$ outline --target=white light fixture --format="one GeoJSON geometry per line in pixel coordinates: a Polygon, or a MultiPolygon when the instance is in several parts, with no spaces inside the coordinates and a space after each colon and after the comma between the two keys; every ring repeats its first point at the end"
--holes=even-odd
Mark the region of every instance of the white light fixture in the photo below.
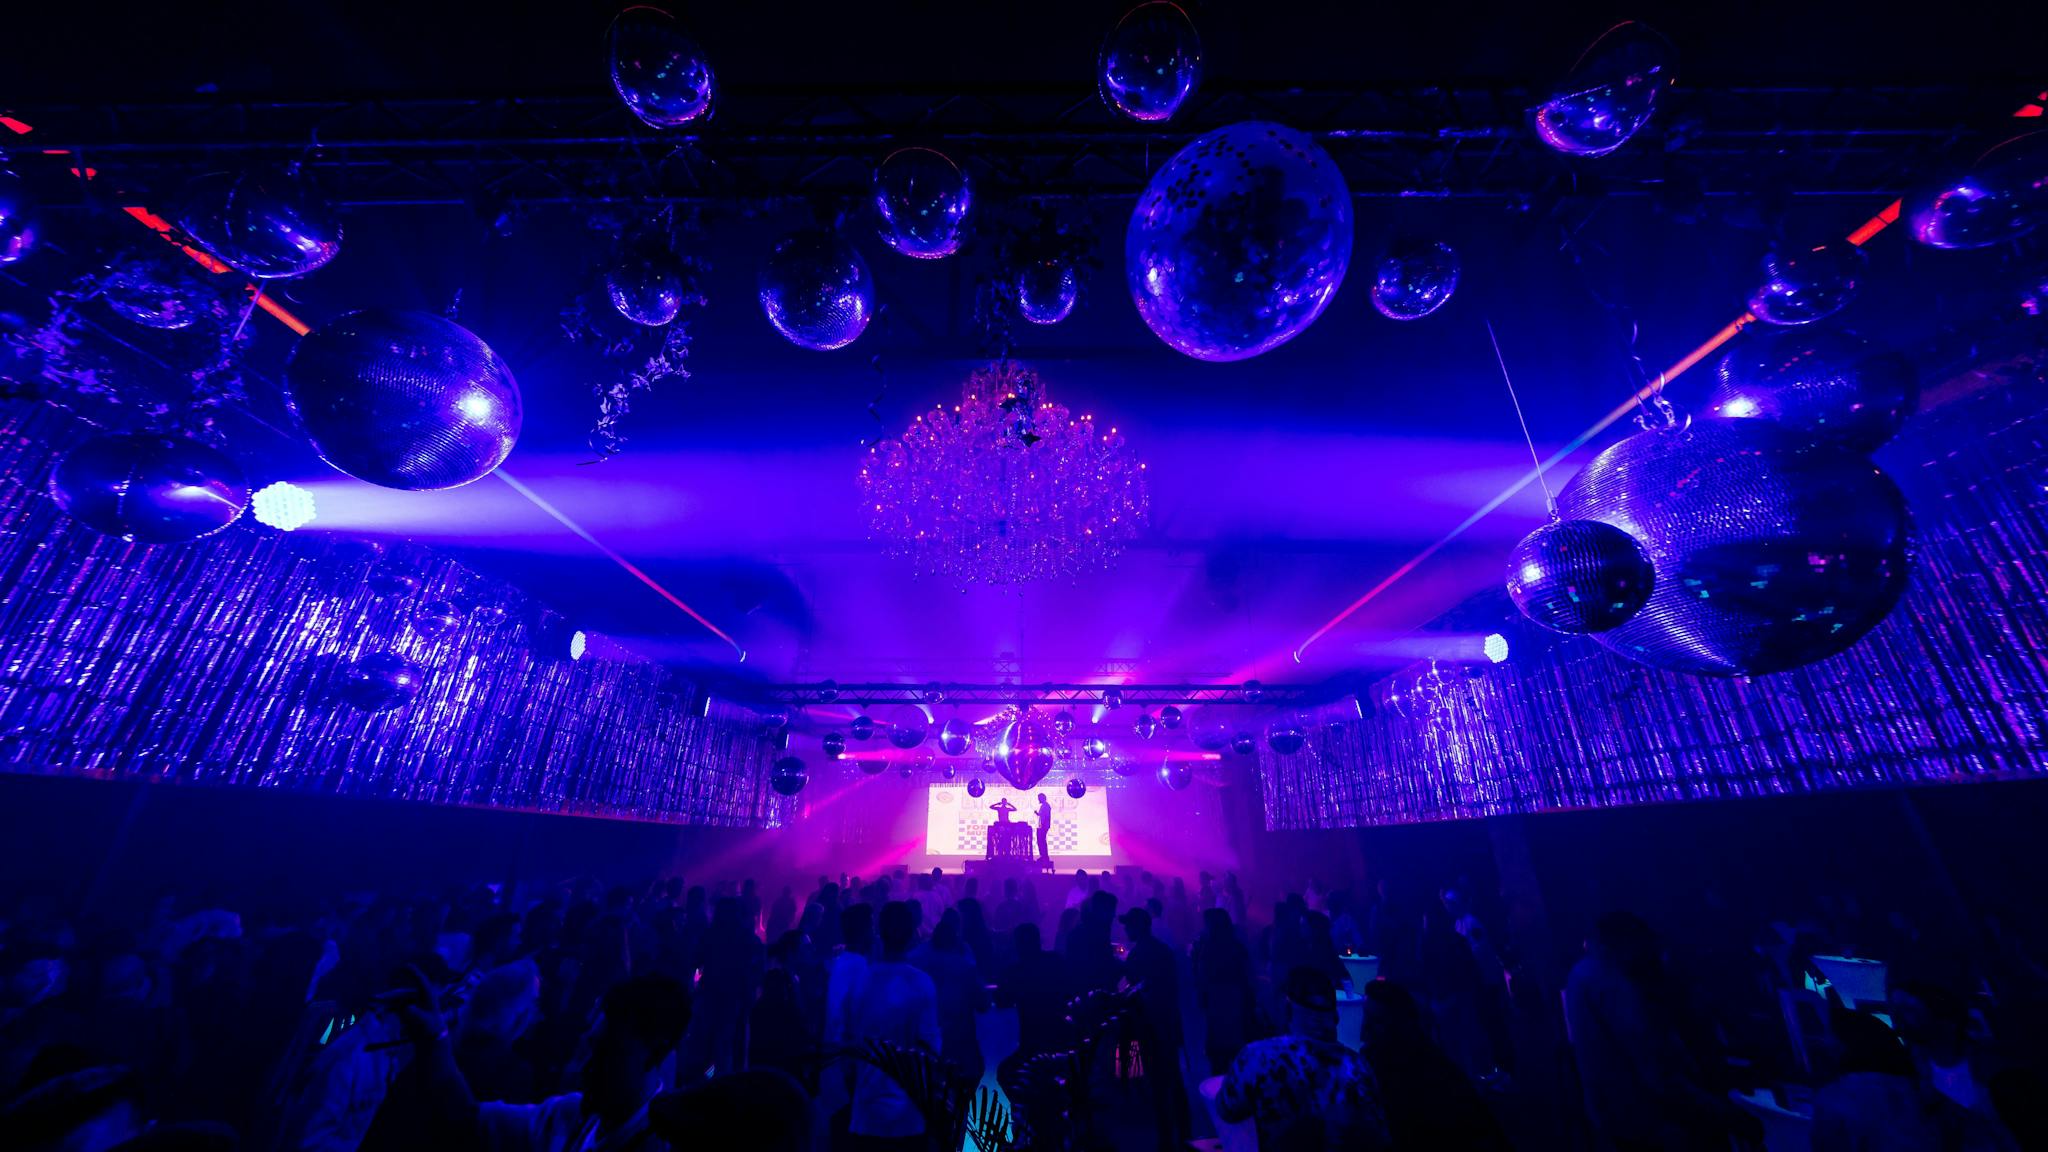
{"type": "Polygon", "coordinates": [[[289,482],[277,481],[255,492],[251,498],[252,513],[259,523],[281,531],[294,531],[316,518],[316,507],[312,493],[289,482]]]}

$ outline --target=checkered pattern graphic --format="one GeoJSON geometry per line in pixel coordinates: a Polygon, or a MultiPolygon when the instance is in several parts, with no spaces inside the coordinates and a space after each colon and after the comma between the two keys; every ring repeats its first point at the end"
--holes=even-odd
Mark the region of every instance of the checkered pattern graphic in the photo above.
{"type": "MultiPolygon", "coordinates": [[[[1035,791],[1021,794],[991,785],[988,794],[980,798],[968,797],[962,785],[932,785],[927,828],[927,851],[933,854],[980,858],[987,852],[987,829],[998,820],[992,806],[1006,793],[1016,807],[1010,814],[1010,822],[1028,828],[1035,849],[1035,791]]],[[[1081,801],[1066,796],[1063,789],[1047,791],[1054,810],[1047,843],[1052,856],[1109,856],[1109,837],[1103,796],[1094,791],[1081,801]]]]}

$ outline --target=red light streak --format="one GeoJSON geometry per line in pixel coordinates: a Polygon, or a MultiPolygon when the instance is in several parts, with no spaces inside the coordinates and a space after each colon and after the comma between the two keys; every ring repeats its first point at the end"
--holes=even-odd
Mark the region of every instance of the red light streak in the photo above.
{"type": "Polygon", "coordinates": [[[8,115],[0,115],[0,126],[4,126],[19,135],[25,135],[33,131],[32,126],[20,120],[8,115]]]}

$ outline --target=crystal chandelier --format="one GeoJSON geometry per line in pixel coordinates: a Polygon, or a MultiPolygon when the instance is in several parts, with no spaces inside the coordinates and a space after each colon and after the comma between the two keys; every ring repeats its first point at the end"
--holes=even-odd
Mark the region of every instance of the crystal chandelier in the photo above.
{"type": "Polygon", "coordinates": [[[1086,414],[1078,417],[1046,398],[1044,385],[1032,370],[1007,361],[971,373],[959,404],[918,416],[899,439],[882,441],[869,448],[858,479],[873,534],[912,561],[918,571],[967,584],[1013,585],[1044,578],[1070,577],[1106,566],[1143,527],[1149,506],[1144,464],[1134,459],[1116,428],[1103,433],[1086,414]]]}

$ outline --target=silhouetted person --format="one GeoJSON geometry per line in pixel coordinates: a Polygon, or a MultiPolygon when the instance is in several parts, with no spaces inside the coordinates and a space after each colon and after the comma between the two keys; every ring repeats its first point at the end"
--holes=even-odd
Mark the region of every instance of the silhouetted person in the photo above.
{"type": "Polygon", "coordinates": [[[1038,857],[1042,864],[1050,864],[1049,845],[1049,836],[1052,824],[1053,810],[1046,794],[1040,793],[1037,797],[1038,803],[1036,814],[1036,834],[1038,857]]]}
{"type": "Polygon", "coordinates": [[[1017,1009],[1019,1030],[1019,1051],[1004,1064],[1020,1063],[1036,1055],[1060,1050],[1068,1043],[1064,1010],[1072,994],[1071,980],[1058,955],[1042,950],[1039,926],[1029,921],[1017,925],[1012,934],[1015,959],[1001,977],[996,995],[998,1005],[1017,1009]]]}
{"type": "MultiPolygon", "coordinates": [[[[884,906],[880,919],[881,957],[872,963],[848,1010],[847,1044],[858,1047],[878,1038],[906,1047],[922,1046],[935,1053],[941,1049],[937,991],[930,977],[907,961],[915,940],[915,918],[910,904],[892,901],[884,906]]],[[[849,1130],[854,1148],[923,1152],[927,1143],[923,1119],[916,1106],[896,1083],[873,1066],[863,1063],[856,1066],[849,1130]]]]}
{"type": "Polygon", "coordinates": [[[912,953],[912,963],[932,978],[938,998],[938,1011],[942,1040],[941,1055],[978,1081],[984,1063],[975,1032],[975,1015],[986,1006],[986,994],[976,961],[962,939],[958,911],[949,909],[941,915],[930,939],[912,953]]]}
{"type": "Polygon", "coordinates": [[[699,1074],[708,1067],[724,1073],[745,1067],[748,1014],[765,968],[765,948],[745,918],[744,903],[740,898],[728,897],[717,900],[699,966],[700,976],[697,988],[698,1011],[694,1018],[681,1063],[684,1073],[699,1074]]]}
{"type": "Polygon", "coordinates": [[[1510,1148],[1510,1144],[1471,1080],[1430,1038],[1422,1010],[1412,996],[1399,985],[1380,978],[1365,985],[1362,1028],[1363,1054],[1377,1078],[1393,1148],[1400,1152],[1440,1149],[1482,1150],[1510,1148]]]}
{"type": "Polygon", "coordinates": [[[1205,1023],[1205,1051],[1211,1072],[1220,1075],[1254,1034],[1256,1026],[1256,1008],[1252,964],[1248,949],[1230,921],[1228,911],[1212,906],[1203,912],[1203,931],[1193,947],[1193,968],[1197,989],[1197,998],[1205,1023]]]}
{"type": "Polygon", "coordinates": [[[1151,914],[1143,909],[1130,909],[1120,919],[1130,940],[1129,953],[1123,964],[1123,978],[1137,989],[1141,1013],[1136,1035],[1140,1041],[1145,1078],[1153,1108],[1157,1137],[1162,1150],[1184,1146],[1190,1129],[1186,1089],[1181,1068],[1181,1051],[1184,1039],[1179,998],[1178,957],[1153,935],[1151,914]]]}
{"type": "Polygon", "coordinates": [[[1325,1149],[1383,1149],[1389,1145],[1378,1085],[1367,1062],[1336,1041],[1337,1016],[1334,984],[1321,972],[1303,966],[1286,976],[1285,993],[1290,1012],[1288,1034],[1247,1044],[1227,1070],[1216,1101],[1217,1115],[1230,1122],[1255,1121],[1260,1152],[1320,1152],[1325,1149]]]}

